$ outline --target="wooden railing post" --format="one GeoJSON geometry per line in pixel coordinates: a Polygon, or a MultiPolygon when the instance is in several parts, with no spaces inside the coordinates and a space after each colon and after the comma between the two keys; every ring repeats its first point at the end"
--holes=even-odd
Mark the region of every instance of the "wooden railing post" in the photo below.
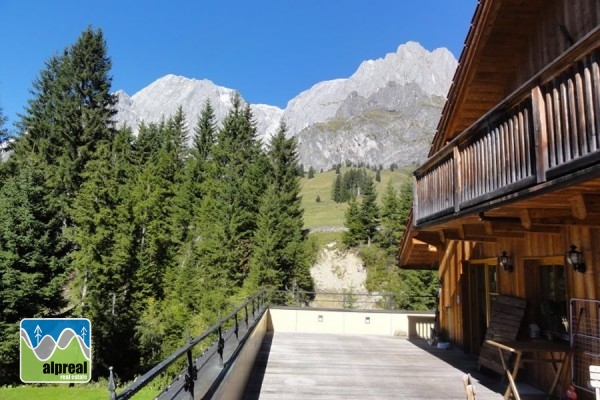
{"type": "Polygon", "coordinates": [[[548,144],[546,110],[545,103],[541,89],[539,86],[535,86],[531,91],[534,134],[535,142],[535,157],[536,177],[537,183],[546,182],[546,171],[549,165],[548,156],[548,144]]]}
{"type": "Polygon", "coordinates": [[[453,162],[454,170],[454,183],[453,181],[454,189],[454,206],[455,212],[460,211],[460,205],[462,197],[462,175],[461,173],[462,163],[458,146],[453,147],[453,152],[454,164],[453,162]]]}

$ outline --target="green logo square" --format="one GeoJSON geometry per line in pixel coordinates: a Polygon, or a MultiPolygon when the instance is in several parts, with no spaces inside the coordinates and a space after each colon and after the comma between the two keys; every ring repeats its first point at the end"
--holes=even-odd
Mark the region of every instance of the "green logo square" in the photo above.
{"type": "Polygon", "coordinates": [[[91,324],[88,319],[80,318],[33,318],[22,320],[20,324],[20,377],[23,383],[82,383],[89,382],[91,378],[91,324]]]}

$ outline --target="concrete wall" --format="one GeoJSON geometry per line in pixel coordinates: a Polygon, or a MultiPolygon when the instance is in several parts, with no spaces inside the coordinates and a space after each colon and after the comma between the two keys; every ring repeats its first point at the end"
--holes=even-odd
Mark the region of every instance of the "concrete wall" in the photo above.
{"type": "Polygon", "coordinates": [[[281,308],[269,308],[259,321],[213,396],[218,399],[238,399],[242,398],[257,356],[267,331],[274,332],[322,333],[343,334],[401,336],[401,337],[429,339],[434,320],[434,313],[424,312],[388,312],[370,311],[301,309],[281,308]]]}
{"type": "Polygon", "coordinates": [[[278,332],[324,333],[341,334],[356,334],[377,335],[398,336],[412,338],[420,338],[429,339],[434,320],[434,312],[386,312],[367,310],[362,311],[348,310],[323,310],[302,308],[298,309],[284,308],[270,308],[269,313],[270,317],[268,330],[278,332]]]}
{"type": "Polygon", "coordinates": [[[218,399],[238,399],[242,398],[249,378],[269,325],[269,310],[266,310],[261,319],[256,325],[255,328],[248,338],[242,349],[229,369],[226,376],[223,380],[214,394],[213,398],[218,399]]]}

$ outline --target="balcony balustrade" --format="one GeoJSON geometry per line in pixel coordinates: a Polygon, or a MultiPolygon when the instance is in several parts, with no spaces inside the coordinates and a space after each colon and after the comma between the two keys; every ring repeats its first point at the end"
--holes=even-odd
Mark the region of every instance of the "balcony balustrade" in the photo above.
{"type": "Polygon", "coordinates": [[[532,78],[445,146],[415,172],[415,192],[414,213],[417,226],[484,206],[492,200],[511,195],[518,196],[519,191],[527,188],[529,195],[536,191],[536,185],[557,179],[568,180],[571,173],[600,164],[600,78],[598,38],[600,33],[596,30],[549,66],[532,78]]]}

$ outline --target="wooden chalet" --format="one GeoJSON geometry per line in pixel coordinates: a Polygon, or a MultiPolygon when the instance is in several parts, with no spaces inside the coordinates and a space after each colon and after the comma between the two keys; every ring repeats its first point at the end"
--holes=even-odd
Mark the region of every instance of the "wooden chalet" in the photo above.
{"type": "MultiPolygon", "coordinates": [[[[566,385],[574,383],[580,398],[591,398],[588,365],[600,365],[600,324],[599,320],[600,274],[600,0],[481,0],[477,5],[453,81],[432,144],[428,160],[414,172],[414,206],[409,227],[399,247],[400,268],[438,269],[441,285],[439,305],[441,330],[448,340],[470,353],[479,354],[489,325],[492,306],[499,295],[526,299],[525,313],[520,326],[519,338],[528,338],[538,326],[541,337],[572,342],[575,349],[554,390],[555,394],[563,394],[566,385]],[[581,258],[573,264],[566,260],[577,256],[581,258]]],[[[545,388],[553,378],[551,367],[542,363],[530,363],[518,377],[545,388]]]]}

